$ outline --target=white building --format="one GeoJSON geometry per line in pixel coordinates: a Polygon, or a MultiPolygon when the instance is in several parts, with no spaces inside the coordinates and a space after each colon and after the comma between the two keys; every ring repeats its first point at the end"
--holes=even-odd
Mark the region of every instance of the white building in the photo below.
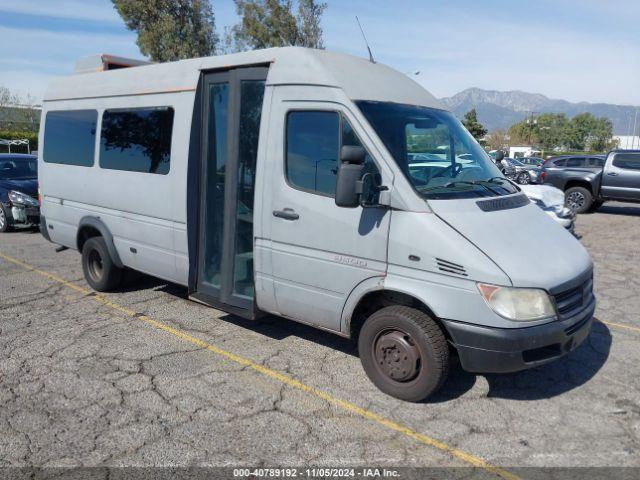
{"type": "Polygon", "coordinates": [[[623,135],[614,135],[612,138],[618,142],[618,148],[623,149],[640,149],[640,136],[636,135],[635,136],[623,135]]]}
{"type": "Polygon", "coordinates": [[[514,158],[524,157],[539,156],[541,153],[541,151],[531,146],[511,146],[509,149],[509,157],[514,158]]]}

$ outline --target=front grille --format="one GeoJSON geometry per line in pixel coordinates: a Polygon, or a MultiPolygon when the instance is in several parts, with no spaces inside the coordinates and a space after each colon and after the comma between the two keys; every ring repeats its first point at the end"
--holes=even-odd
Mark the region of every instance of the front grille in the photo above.
{"type": "Polygon", "coordinates": [[[580,310],[590,303],[593,295],[593,279],[591,278],[579,286],[578,286],[555,295],[554,298],[558,312],[562,316],[567,316],[580,310]]]}
{"type": "Polygon", "coordinates": [[[573,334],[582,328],[585,324],[591,320],[591,316],[584,316],[586,317],[575,324],[565,329],[565,332],[567,336],[569,336],[573,334]]]}

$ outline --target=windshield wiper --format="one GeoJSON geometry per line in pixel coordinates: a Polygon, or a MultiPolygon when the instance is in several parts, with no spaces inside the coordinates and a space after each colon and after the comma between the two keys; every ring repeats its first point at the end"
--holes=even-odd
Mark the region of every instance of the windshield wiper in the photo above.
{"type": "Polygon", "coordinates": [[[483,181],[493,183],[498,183],[502,184],[502,181],[508,181],[508,179],[504,177],[500,176],[495,176],[483,181]],[[497,180],[500,180],[500,182],[497,182],[497,180]]]}
{"type": "Polygon", "coordinates": [[[475,181],[452,181],[442,185],[433,186],[428,188],[422,189],[423,192],[431,191],[442,188],[450,188],[462,185],[479,186],[495,194],[500,193],[495,191],[486,185],[484,185],[475,181]]]}
{"type": "MultiPolygon", "coordinates": [[[[509,191],[505,186],[505,182],[509,185],[514,185],[511,181],[504,177],[498,176],[494,177],[493,177],[486,180],[478,180],[478,182],[483,182],[490,183],[498,185],[508,192],[509,191]]],[[[499,195],[499,192],[495,192],[498,193],[499,195]]]]}

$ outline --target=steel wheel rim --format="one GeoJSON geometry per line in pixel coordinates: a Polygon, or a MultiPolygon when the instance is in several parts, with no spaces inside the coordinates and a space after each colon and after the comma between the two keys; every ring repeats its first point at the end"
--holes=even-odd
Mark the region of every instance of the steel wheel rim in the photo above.
{"type": "Polygon", "coordinates": [[[529,175],[525,174],[522,174],[520,179],[520,183],[523,184],[529,184],[529,179],[530,181],[529,175]]]}
{"type": "Polygon", "coordinates": [[[422,365],[422,357],[416,343],[410,335],[400,330],[391,328],[380,332],[375,338],[373,342],[373,359],[377,369],[385,378],[394,382],[404,384],[412,382],[419,375],[422,365]]]}
{"type": "Polygon", "coordinates": [[[568,196],[567,200],[568,206],[573,210],[575,210],[583,206],[584,206],[585,200],[586,200],[584,195],[579,192],[573,192],[568,196]]]}
{"type": "Polygon", "coordinates": [[[102,258],[97,250],[92,250],[88,256],[88,268],[89,274],[93,280],[97,282],[101,280],[103,273],[104,269],[103,265],[102,258]]]}
{"type": "Polygon", "coordinates": [[[2,208],[0,208],[0,230],[4,228],[7,222],[6,217],[2,208]]]}

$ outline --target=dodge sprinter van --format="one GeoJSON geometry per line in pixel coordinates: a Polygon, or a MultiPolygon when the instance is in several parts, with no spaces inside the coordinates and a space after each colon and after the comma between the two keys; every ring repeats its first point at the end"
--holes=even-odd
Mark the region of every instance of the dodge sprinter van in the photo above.
{"type": "Polygon", "coordinates": [[[77,74],[52,81],[44,99],[40,137],[39,169],[42,200],[42,232],[51,242],[80,251],[86,281],[98,292],[117,288],[124,268],[134,269],[187,287],[190,298],[252,320],[266,313],[301,322],[356,340],[364,371],[382,391],[399,398],[416,402],[434,393],[445,382],[452,353],[457,353],[463,368],[472,372],[512,372],[550,362],[575,349],[589,335],[594,311],[591,258],[578,241],[528,200],[515,184],[509,182],[453,114],[417,83],[389,67],[345,54],[291,47],[77,74]],[[521,262],[522,247],[536,249],[542,239],[554,245],[542,263],[529,264],[521,262]]]}

